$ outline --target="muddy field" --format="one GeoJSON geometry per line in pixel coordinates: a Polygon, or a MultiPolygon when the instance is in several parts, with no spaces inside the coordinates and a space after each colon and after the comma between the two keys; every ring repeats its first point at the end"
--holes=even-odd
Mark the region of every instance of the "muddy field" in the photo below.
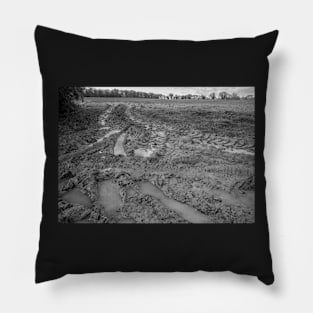
{"type": "Polygon", "coordinates": [[[112,98],[86,98],[76,113],[59,121],[59,184],[58,217],[60,222],[69,223],[254,223],[254,100],[219,100],[215,101],[203,100],[163,100],[112,98]]]}

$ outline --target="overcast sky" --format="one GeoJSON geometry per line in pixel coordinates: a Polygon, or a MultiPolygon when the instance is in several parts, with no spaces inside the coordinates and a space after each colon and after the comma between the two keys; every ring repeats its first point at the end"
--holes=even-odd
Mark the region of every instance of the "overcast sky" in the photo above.
{"type": "Polygon", "coordinates": [[[239,96],[254,95],[254,87],[92,87],[99,89],[115,89],[113,88],[124,90],[133,90],[138,91],[158,93],[162,94],[167,95],[171,93],[179,95],[192,94],[204,95],[208,95],[213,92],[217,93],[221,91],[225,91],[229,93],[236,92],[239,96]]]}

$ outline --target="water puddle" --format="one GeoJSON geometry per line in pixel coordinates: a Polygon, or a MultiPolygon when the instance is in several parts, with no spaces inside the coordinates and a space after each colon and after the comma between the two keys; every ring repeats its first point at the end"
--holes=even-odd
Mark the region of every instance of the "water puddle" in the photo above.
{"type": "Polygon", "coordinates": [[[148,158],[146,157],[151,157],[155,150],[155,149],[152,148],[148,149],[140,148],[135,150],[134,151],[135,155],[138,156],[148,158]]]}
{"type": "Polygon", "coordinates": [[[181,216],[186,220],[192,223],[212,223],[212,219],[210,217],[199,212],[190,206],[170,198],[165,195],[162,190],[161,190],[150,182],[143,182],[141,185],[141,191],[144,195],[148,195],[153,197],[161,202],[165,206],[169,209],[174,211],[181,216]]]}
{"type": "Polygon", "coordinates": [[[114,147],[114,155],[118,155],[127,156],[126,152],[125,152],[123,144],[126,136],[126,133],[122,133],[118,138],[114,147]]]}
{"type": "Polygon", "coordinates": [[[97,143],[98,143],[102,142],[105,138],[105,136],[102,137],[98,139],[97,138],[97,143]]]}
{"type": "Polygon", "coordinates": [[[98,185],[98,196],[99,194],[98,202],[102,204],[105,209],[106,213],[110,214],[114,214],[119,207],[123,204],[120,194],[120,190],[118,185],[116,184],[111,180],[107,180],[107,181],[100,182],[98,185]]]}
{"type": "Polygon", "coordinates": [[[118,133],[122,130],[117,130],[119,129],[115,130],[112,130],[107,133],[104,137],[105,138],[107,138],[114,134],[118,133]]]}
{"type": "Polygon", "coordinates": [[[62,196],[62,199],[70,203],[75,204],[79,204],[84,206],[89,207],[93,204],[92,203],[88,196],[87,196],[78,189],[80,188],[75,188],[66,193],[62,196]]]}

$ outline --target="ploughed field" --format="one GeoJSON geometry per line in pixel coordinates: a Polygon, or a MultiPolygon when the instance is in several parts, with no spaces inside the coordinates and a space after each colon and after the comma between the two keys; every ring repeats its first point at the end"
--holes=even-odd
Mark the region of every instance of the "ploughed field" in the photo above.
{"type": "Polygon", "coordinates": [[[77,112],[59,120],[59,184],[58,217],[60,222],[71,223],[201,223],[254,223],[254,100],[215,101],[203,100],[165,100],[114,98],[85,98],[85,103],[80,106],[77,112]]]}

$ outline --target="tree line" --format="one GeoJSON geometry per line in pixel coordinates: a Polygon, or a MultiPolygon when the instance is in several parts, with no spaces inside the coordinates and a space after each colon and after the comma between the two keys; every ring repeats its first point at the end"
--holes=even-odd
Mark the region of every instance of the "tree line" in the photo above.
{"type": "Polygon", "coordinates": [[[177,99],[194,99],[198,100],[203,99],[215,100],[219,99],[226,100],[230,99],[231,100],[237,100],[247,98],[253,98],[252,95],[240,97],[237,93],[229,93],[225,91],[222,91],[218,93],[213,92],[208,95],[197,95],[191,94],[181,95],[177,95],[170,93],[167,95],[160,94],[150,92],[150,93],[146,92],[130,90],[110,89],[83,88],[83,93],[85,97],[114,97],[137,98],[162,99],[170,99],[168,100],[177,99]]]}
{"type": "Polygon", "coordinates": [[[87,97],[117,97],[138,98],[144,98],[159,99],[162,95],[163,94],[158,94],[150,92],[150,93],[138,91],[130,90],[109,89],[101,89],[89,88],[85,88],[84,91],[84,96],[87,97]]]}

